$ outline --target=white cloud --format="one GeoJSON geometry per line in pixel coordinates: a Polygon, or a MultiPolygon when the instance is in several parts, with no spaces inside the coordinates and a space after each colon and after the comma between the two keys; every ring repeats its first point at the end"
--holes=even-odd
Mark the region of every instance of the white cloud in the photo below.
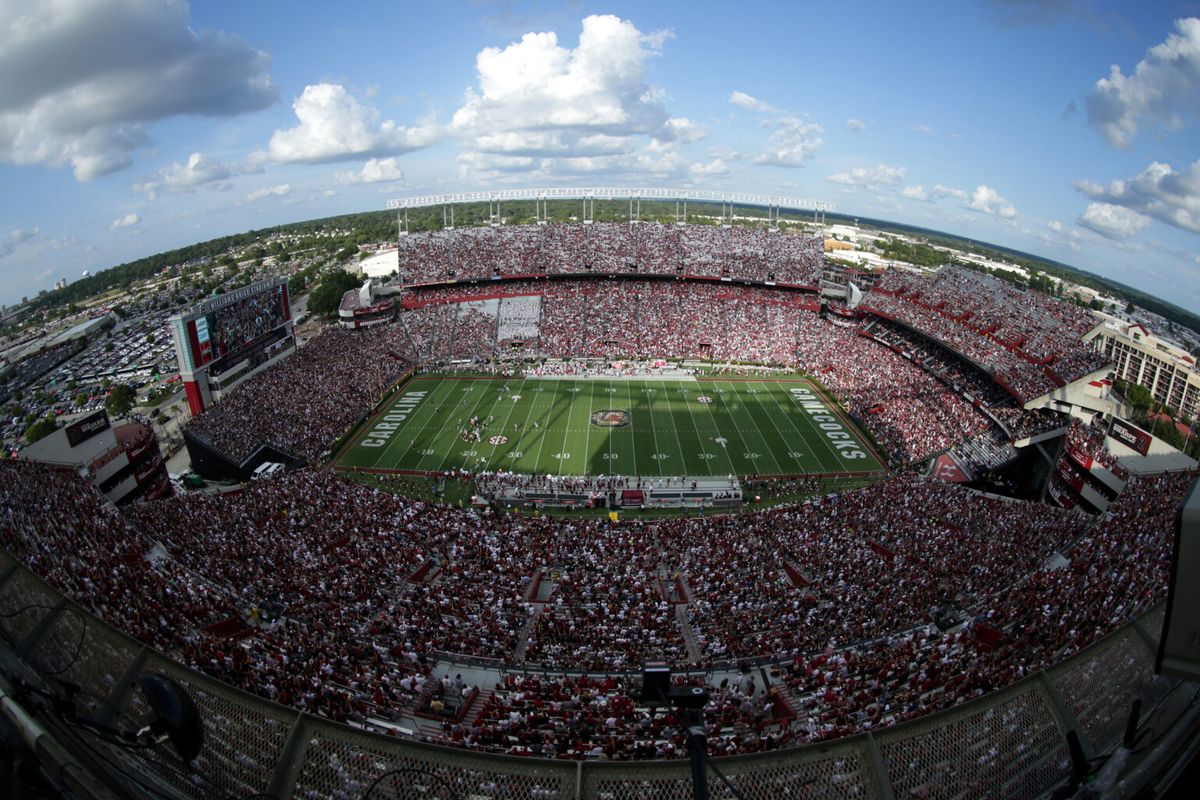
{"type": "Polygon", "coordinates": [[[734,161],[743,159],[745,154],[735,149],[724,146],[712,146],[707,149],[707,154],[710,158],[721,159],[727,161],[734,161]]]}
{"type": "Polygon", "coordinates": [[[271,58],[234,36],[212,31],[196,33],[190,28],[187,4],[176,0],[154,3],[131,0],[60,0],[40,3],[7,3],[0,7],[0,74],[11,78],[0,82],[0,160],[22,165],[71,166],[77,180],[86,181],[129,165],[135,150],[149,143],[146,125],[181,114],[220,117],[263,109],[277,100],[277,90],[268,73],[271,58]]]}
{"type": "Polygon", "coordinates": [[[307,86],[292,105],[299,123],[296,127],[274,131],[265,157],[277,163],[326,163],[365,157],[377,157],[402,154],[426,147],[436,142],[440,135],[440,127],[431,124],[408,128],[389,120],[380,121],[380,111],[360,103],[341,84],[322,83],[307,86]]]}
{"type": "Polygon", "coordinates": [[[1158,123],[1169,129],[1180,128],[1184,115],[1195,116],[1200,109],[1200,19],[1189,18],[1176,21],[1177,32],[1169,35],[1166,40],[1150,49],[1131,75],[1124,75],[1119,65],[1112,65],[1109,77],[1100,79],[1086,99],[1087,119],[1113,147],[1126,148],[1131,145],[1142,120],[1158,123]]]}
{"type": "Polygon", "coordinates": [[[777,129],[771,136],[766,150],[753,159],[754,164],[790,167],[800,167],[823,143],[823,128],[819,125],[794,116],[784,115],[770,122],[777,129]]]}
{"type": "Polygon", "coordinates": [[[234,175],[236,171],[234,167],[211,159],[198,152],[191,154],[185,164],[173,163],[161,171],[163,183],[168,189],[176,191],[189,190],[204,184],[224,180],[234,175]]]}
{"type": "Polygon", "coordinates": [[[863,120],[856,118],[850,118],[846,120],[846,127],[852,132],[862,132],[867,126],[863,120]]]}
{"type": "Polygon", "coordinates": [[[963,204],[965,208],[997,216],[1006,219],[1014,218],[1018,213],[1014,206],[1006,199],[1001,196],[993,189],[985,185],[979,185],[963,204]]]}
{"type": "Polygon", "coordinates": [[[765,113],[771,113],[776,112],[776,109],[767,103],[741,91],[733,91],[729,98],[729,102],[734,106],[748,110],[765,113]]]}
{"type": "Polygon", "coordinates": [[[0,258],[7,256],[14,252],[17,247],[24,244],[40,238],[40,228],[36,227],[30,229],[15,228],[10,231],[7,236],[0,237],[0,258]]]}
{"type": "Polygon", "coordinates": [[[706,163],[694,163],[690,165],[689,170],[692,175],[697,178],[712,177],[727,175],[730,171],[729,167],[725,161],[719,158],[706,163]]]}
{"type": "Polygon", "coordinates": [[[404,181],[404,174],[399,168],[395,157],[383,159],[372,159],[365,163],[359,172],[342,172],[337,174],[336,179],[342,184],[363,184],[400,181],[404,181]]]}
{"type": "Polygon", "coordinates": [[[765,150],[753,159],[754,164],[789,167],[800,167],[823,143],[823,127],[800,116],[786,112],[744,92],[734,91],[729,98],[729,102],[737,107],[763,114],[762,126],[774,129],[765,150]]]}
{"type": "Polygon", "coordinates": [[[911,127],[914,131],[925,135],[931,135],[935,132],[933,128],[926,124],[915,124],[911,127]]]}
{"type": "Polygon", "coordinates": [[[1167,163],[1153,162],[1133,179],[1112,181],[1106,186],[1086,181],[1077,182],[1076,187],[1087,196],[1103,203],[1121,206],[1169,225],[1195,233],[1200,233],[1200,161],[1196,161],[1188,169],[1177,173],[1167,163]]]}
{"type": "Polygon", "coordinates": [[[291,192],[290,184],[285,183],[283,184],[261,188],[248,194],[242,204],[250,204],[258,201],[262,199],[274,196],[284,196],[291,192]]]}
{"type": "Polygon", "coordinates": [[[150,200],[156,199],[160,188],[175,193],[191,192],[204,185],[213,185],[217,188],[229,188],[229,184],[222,182],[237,175],[261,171],[258,167],[247,164],[234,164],[217,161],[199,152],[191,154],[185,163],[174,162],[159,170],[156,176],[135,182],[132,186],[133,192],[146,194],[150,200]]]}
{"type": "Polygon", "coordinates": [[[1051,220],[1047,225],[1048,228],[1056,233],[1062,233],[1065,228],[1061,222],[1057,220],[1051,220]]]}
{"type": "Polygon", "coordinates": [[[1089,204],[1078,220],[1079,224],[1110,239],[1123,239],[1131,237],[1149,226],[1152,221],[1147,217],[1126,207],[1100,202],[1094,202],[1089,204]]]}
{"type": "MultiPolygon", "coordinates": [[[[450,130],[465,139],[470,152],[521,157],[561,157],[554,164],[573,171],[596,162],[580,161],[568,165],[567,160],[634,153],[638,146],[635,137],[650,136],[661,151],[670,143],[684,144],[701,138],[706,130],[685,118],[671,118],[662,103],[663,93],[645,82],[646,60],[659,54],[670,32],[641,33],[632,22],[609,15],[595,15],[584,18],[577,48],[561,47],[554,32],[530,33],[504,48],[487,47],[476,56],[478,85],[468,89],[463,105],[453,115],[450,130]]],[[[485,164],[487,159],[460,158],[460,165],[485,164]]]]}
{"type": "Polygon", "coordinates": [[[875,189],[882,186],[896,185],[903,179],[906,173],[906,168],[880,164],[872,168],[856,168],[829,176],[827,179],[832,182],[859,188],[875,189]]]}
{"type": "Polygon", "coordinates": [[[922,187],[906,187],[901,194],[912,199],[924,200],[929,199],[933,200],[949,197],[959,201],[959,207],[996,216],[1005,219],[1011,219],[1017,216],[1017,211],[1011,202],[987,185],[979,185],[971,192],[962,189],[937,184],[926,194],[922,187]]]}
{"type": "Polygon", "coordinates": [[[668,119],[661,129],[656,133],[654,138],[656,142],[668,142],[684,144],[692,143],[703,139],[707,134],[707,128],[692,121],[685,117],[668,119]]]}
{"type": "Polygon", "coordinates": [[[131,212],[113,221],[110,225],[110,230],[117,230],[134,226],[141,222],[140,216],[135,213],[131,212]]]}
{"type": "Polygon", "coordinates": [[[965,205],[968,199],[967,193],[963,190],[945,186],[937,183],[933,188],[931,193],[933,197],[938,198],[949,196],[957,199],[965,205]]]}
{"type": "Polygon", "coordinates": [[[507,182],[508,177],[515,174],[520,174],[531,180],[548,176],[551,159],[536,159],[531,156],[514,156],[468,151],[457,155],[460,177],[464,179],[503,180],[507,182]]]}

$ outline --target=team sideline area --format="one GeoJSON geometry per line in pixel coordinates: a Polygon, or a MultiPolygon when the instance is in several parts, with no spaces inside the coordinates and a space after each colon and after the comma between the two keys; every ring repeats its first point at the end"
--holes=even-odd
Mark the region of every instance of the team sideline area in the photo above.
{"type": "Polygon", "coordinates": [[[874,474],[886,471],[862,435],[811,382],[798,378],[696,378],[688,375],[643,379],[604,375],[520,378],[493,377],[427,376],[408,381],[364,427],[337,461],[339,469],[439,473],[458,470],[473,473],[502,471],[530,475],[577,476],[609,475],[719,477],[750,475],[874,474]]]}

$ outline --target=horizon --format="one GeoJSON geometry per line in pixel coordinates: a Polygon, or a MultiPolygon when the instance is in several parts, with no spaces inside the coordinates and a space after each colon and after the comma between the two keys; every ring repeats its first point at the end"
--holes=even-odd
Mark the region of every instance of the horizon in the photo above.
{"type": "Polygon", "coordinates": [[[906,9],[863,3],[845,40],[846,11],[760,3],[721,18],[690,14],[683,5],[468,3],[433,9],[315,8],[303,15],[276,15],[277,5],[190,7],[181,1],[67,0],[54,6],[0,9],[0,64],[26,79],[0,94],[0,178],[6,186],[0,235],[0,302],[6,306],[66,279],[228,235],[333,216],[382,211],[387,197],[547,185],[641,185],[810,197],[835,203],[838,215],[914,227],[1046,259],[1138,290],[1199,314],[1200,148],[1195,98],[1200,94],[1200,21],[1185,2],[1130,9],[1104,2],[997,0],[906,9]],[[712,71],[714,53],[738,68],[712,71]],[[796,30],[813,33],[797,47],[796,30]]]}

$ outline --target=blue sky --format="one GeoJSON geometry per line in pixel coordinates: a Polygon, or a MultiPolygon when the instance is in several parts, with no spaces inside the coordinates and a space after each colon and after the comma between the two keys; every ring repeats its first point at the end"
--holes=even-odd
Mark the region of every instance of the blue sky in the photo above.
{"type": "Polygon", "coordinates": [[[10,304],[59,280],[220,235],[292,221],[383,208],[388,197],[511,186],[645,186],[747,191],[830,200],[840,211],[922,225],[1051,257],[1126,282],[1200,313],[1200,3],[1002,0],[911,3],[743,3],[717,11],[694,3],[474,2],[442,4],[273,2],[141,2],[134,0],[0,0],[0,303],[10,304]]]}

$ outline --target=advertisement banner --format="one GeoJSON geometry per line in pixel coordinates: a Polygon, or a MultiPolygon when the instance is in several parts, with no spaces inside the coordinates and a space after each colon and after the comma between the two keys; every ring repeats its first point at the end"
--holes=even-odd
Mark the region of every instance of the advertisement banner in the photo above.
{"type": "Polygon", "coordinates": [[[1148,454],[1152,438],[1149,433],[1123,420],[1115,419],[1110,429],[1109,436],[1144,456],[1148,454]]]}
{"type": "Polygon", "coordinates": [[[105,410],[100,410],[71,424],[65,428],[67,438],[70,446],[75,447],[100,432],[110,427],[110,422],[105,410]]]}

